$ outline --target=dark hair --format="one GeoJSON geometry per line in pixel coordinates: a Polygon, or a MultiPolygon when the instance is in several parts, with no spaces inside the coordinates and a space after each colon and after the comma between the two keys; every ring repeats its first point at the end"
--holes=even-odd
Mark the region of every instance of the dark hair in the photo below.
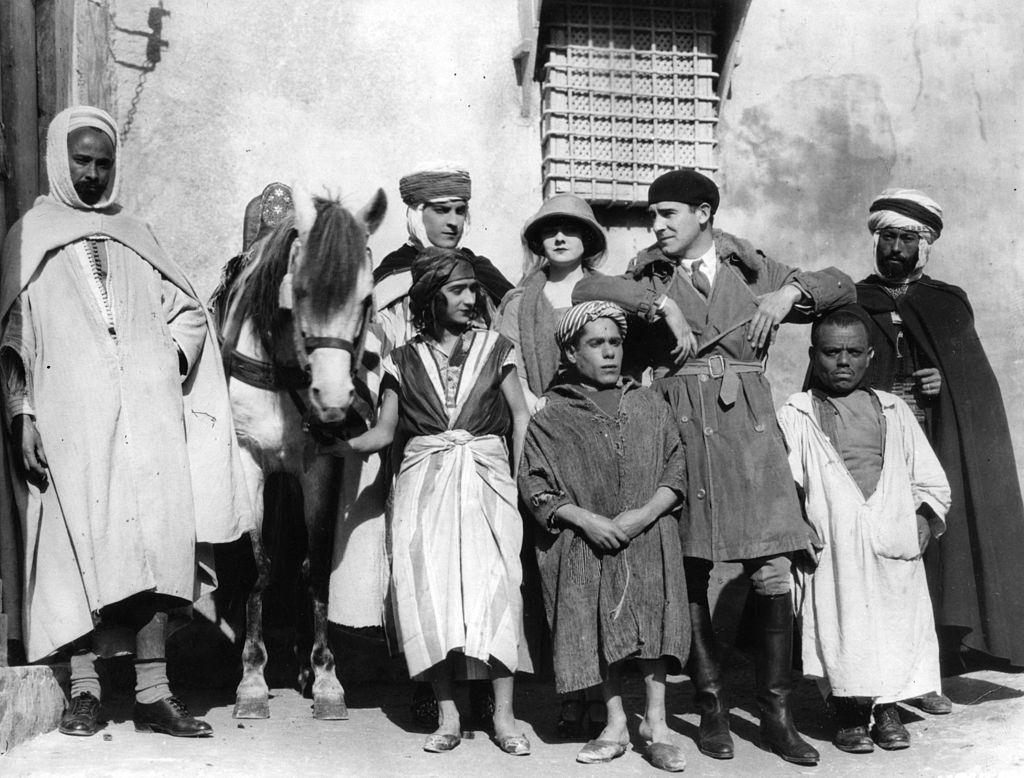
{"type": "MultiPolygon", "coordinates": [[[[409,309],[412,322],[415,329],[437,337],[439,329],[439,323],[447,307],[447,302],[443,290],[446,280],[437,286],[432,295],[426,297],[411,290],[409,297],[409,309]]],[[[457,249],[430,246],[421,250],[413,262],[412,272],[414,288],[420,280],[434,269],[440,263],[470,263],[464,252],[457,249]]],[[[490,321],[483,297],[483,291],[478,285],[475,304],[474,318],[481,318],[489,327],[490,321]]]]}
{"type": "Polygon", "coordinates": [[[827,313],[812,324],[811,335],[811,346],[817,346],[821,329],[826,326],[831,326],[841,328],[854,327],[858,326],[862,327],[866,335],[870,338],[870,332],[865,314],[859,313],[848,308],[841,308],[827,313]]]}

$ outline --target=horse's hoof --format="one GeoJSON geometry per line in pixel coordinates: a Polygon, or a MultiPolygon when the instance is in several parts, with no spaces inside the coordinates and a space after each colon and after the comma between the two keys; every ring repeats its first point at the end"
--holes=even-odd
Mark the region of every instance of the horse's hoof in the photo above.
{"type": "Polygon", "coordinates": [[[349,717],[348,709],[343,699],[341,700],[328,700],[314,701],[313,708],[313,718],[321,720],[347,720],[349,717]]]}
{"type": "Polygon", "coordinates": [[[236,702],[233,711],[233,717],[237,719],[264,719],[270,717],[269,701],[266,699],[257,699],[253,700],[240,700],[236,702]]]}

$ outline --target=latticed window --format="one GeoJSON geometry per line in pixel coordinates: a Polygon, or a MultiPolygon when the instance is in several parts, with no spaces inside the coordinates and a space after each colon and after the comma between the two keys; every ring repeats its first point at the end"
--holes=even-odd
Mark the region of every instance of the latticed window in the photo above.
{"type": "Polygon", "coordinates": [[[632,206],[645,202],[647,185],[662,172],[688,166],[708,173],[715,170],[714,153],[717,112],[714,8],[712,0],[635,0],[605,1],[549,0],[542,7],[540,64],[542,85],[543,188],[545,197],[570,191],[596,204],[632,206]]]}

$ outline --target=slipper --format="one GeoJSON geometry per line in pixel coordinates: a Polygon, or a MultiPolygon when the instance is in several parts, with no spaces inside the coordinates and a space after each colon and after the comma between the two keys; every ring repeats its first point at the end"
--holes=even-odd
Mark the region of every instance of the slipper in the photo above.
{"type": "Polygon", "coordinates": [[[497,737],[492,737],[493,742],[504,752],[511,755],[520,756],[530,755],[531,751],[531,746],[529,741],[524,734],[497,737]]]}
{"type": "Polygon", "coordinates": [[[607,740],[595,739],[588,741],[577,754],[576,761],[585,764],[596,764],[609,762],[623,755],[627,749],[628,743],[623,743],[607,740]]]}
{"type": "Polygon", "coordinates": [[[457,747],[461,741],[461,737],[457,735],[434,733],[426,737],[423,746],[423,750],[432,753],[440,753],[450,751],[457,747]]]}
{"type": "Polygon", "coordinates": [[[645,748],[648,757],[652,765],[659,769],[670,772],[681,772],[685,770],[686,761],[682,749],[672,744],[662,742],[646,743],[645,748]]]}

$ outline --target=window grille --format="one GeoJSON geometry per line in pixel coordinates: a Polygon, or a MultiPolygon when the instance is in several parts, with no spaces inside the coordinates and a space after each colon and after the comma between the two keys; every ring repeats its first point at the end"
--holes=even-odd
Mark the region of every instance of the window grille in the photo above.
{"type": "Polygon", "coordinates": [[[542,97],[543,190],[545,198],[570,191],[596,204],[633,206],[645,204],[648,184],[661,173],[678,168],[693,168],[709,173],[714,171],[715,126],[717,122],[714,10],[707,1],[636,0],[599,2],[557,0],[545,3],[542,25],[544,39],[542,97]]]}

